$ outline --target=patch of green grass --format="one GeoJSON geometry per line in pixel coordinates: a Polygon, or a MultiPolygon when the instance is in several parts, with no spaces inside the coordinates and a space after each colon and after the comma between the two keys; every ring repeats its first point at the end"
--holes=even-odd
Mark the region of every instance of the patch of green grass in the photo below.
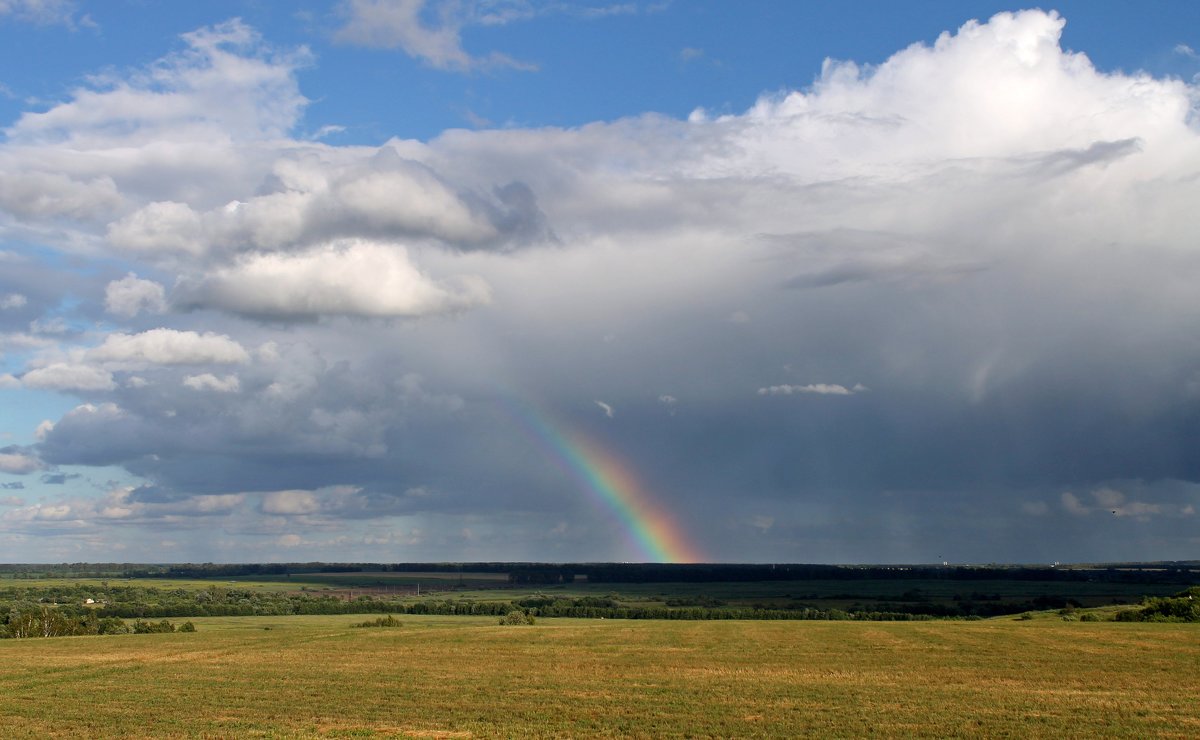
{"type": "Polygon", "coordinates": [[[454,737],[704,736],[991,735],[1024,736],[1200,736],[1200,629],[1192,625],[1063,622],[1059,620],[907,623],[788,622],[690,622],[542,619],[527,629],[500,628],[493,617],[402,617],[403,630],[353,629],[363,615],[195,619],[198,633],[0,641],[0,736],[431,736],[454,737]]]}
{"type": "MultiPolygon", "coordinates": [[[[54,578],[36,578],[6,579],[0,582],[0,589],[54,588],[68,586],[87,586],[102,592],[105,587],[134,587],[167,590],[181,589],[189,591],[200,591],[215,587],[244,589],[275,593],[289,592],[297,590],[306,583],[301,581],[294,583],[281,579],[256,581],[242,580],[234,578],[226,579],[108,578],[93,578],[58,577],[54,578]]],[[[312,588],[321,589],[329,586],[314,582],[307,584],[312,588]]]]}

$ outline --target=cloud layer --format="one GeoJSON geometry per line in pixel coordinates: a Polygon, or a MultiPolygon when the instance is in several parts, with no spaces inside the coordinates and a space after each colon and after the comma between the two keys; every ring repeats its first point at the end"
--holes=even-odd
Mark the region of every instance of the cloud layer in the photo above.
{"type": "MultiPolygon", "coordinates": [[[[526,406],[566,439],[581,431],[619,460],[714,560],[925,560],[930,541],[966,560],[1172,558],[1194,553],[1200,409],[1194,210],[1200,191],[1196,85],[1180,80],[1097,70],[1084,54],[1061,48],[1062,17],[1031,11],[998,15],[901,50],[876,67],[829,60],[809,88],[768,94],[743,113],[694,112],[686,121],[653,114],[573,128],[449,131],[429,142],[392,139],[378,146],[333,146],[297,135],[307,104],[297,75],[318,60],[305,50],[277,48],[240,20],[185,33],[181,50],[137,71],[104,73],[43,111],[22,114],[0,144],[0,347],[6,363],[0,393],[60,392],[73,399],[29,448],[0,453],[0,472],[115,469],[130,479],[88,493],[50,494],[2,513],[5,531],[25,537],[79,537],[97,554],[116,527],[176,527],[192,560],[207,553],[185,534],[216,525],[237,557],[263,560],[280,544],[312,547],[313,557],[404,559],[629,559],[619,527],[521,429],[526,406]],[[95,267],[70,276],[15,245],[29,243],[95,267]]],[[[469,70],[482,63],[463,49],[460,30],[485,16],[429,18],[419,3],[345,5],[342,42],[400,48],[438,68],[469,70]]]]}

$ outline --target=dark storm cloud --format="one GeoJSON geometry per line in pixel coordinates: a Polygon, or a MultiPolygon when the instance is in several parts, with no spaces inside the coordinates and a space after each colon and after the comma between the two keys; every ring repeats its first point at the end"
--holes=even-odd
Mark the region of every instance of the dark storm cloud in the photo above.
{"type": "Polygon", "coordinates": [[[65,485],[67,481],[77,479],[83,477],[79,474],[54,473],[52,474],[43,474],[40,479],[43,484],[48,485],[65,485]]]}

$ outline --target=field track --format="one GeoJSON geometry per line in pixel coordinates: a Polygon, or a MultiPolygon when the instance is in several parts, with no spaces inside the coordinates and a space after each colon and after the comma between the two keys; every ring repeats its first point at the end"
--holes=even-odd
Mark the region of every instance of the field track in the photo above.
{"type": "Polygon", "coordinates": [[[351,628],[363,616],[194,619],[198,633],[0,640],[0,737],[90,736],[277,737],[813,736],[912,735],[1200,737],[1200,628],[1194,625],[1061,622],[1057,620],[908,623],[814,622],[696,622],[543,620],[531,627],[499,627],[493,619],[404,617],[399,629],[351,628]]]}

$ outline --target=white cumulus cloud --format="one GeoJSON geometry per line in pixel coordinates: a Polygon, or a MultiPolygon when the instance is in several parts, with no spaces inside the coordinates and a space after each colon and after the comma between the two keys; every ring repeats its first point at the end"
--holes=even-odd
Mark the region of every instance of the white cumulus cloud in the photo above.
{"type": "Polygon", "coordinates": [[[121,317],[132,317],[142,312],[153,313],[164,313],[167,307],[163,286],[153,281],[138,278],[136,274],[131,272],[124,278],[111,282],[106,286],[105,297],[105,307],[108,312],[121,317]]]}
{"type": "Polygon", "coordinates": [[[402,154],[398,146],[386,145],[378,149],[306,156],[288,152],[273,164],[270,175],[280,190],[238,199],[203,211],[183,201],[154,201],[110,224],[107,237],[116,247],[136,253],[198,257],[244,251],[300,250],[333,236],[354,237],[431,238],[466,247],[488,243],[519,230],[523,222],[537,217],[532,204],[522,202],[517,191],[500,189],[494,196],[466,195],[427,166],[402,154]]]}
{"type": "Polygon", "coordinates": [[[218,377],[210,373],[186,376],[182,381],[183,385],[194,390],[203,391],[210,391],[220,393],[237,393],[240,389],[240,382],[237,375],[232,374],[222,377],[218,377]]]}
{"type": "Polygon", "coordinates": [[[23,294],[17,293],[9,293],[11,294],[0,295],[0,309],[8,309],[19,308],[25,306],[27,302],[27,298],[23,294]]]}
{"type": "Polygon", "coordinates": [[[421,273],[409,260],[404,248],[382,243],[355,239],[339,241],[301,254],[264,254],[248,258],[231,267],[215,270],[197,283],[180,285],[179,292],[190,305],[218,308],[245,315],[284,318],[309,318],[327,315],[374,317],[411,317],[455,311],[486,303],[491,299],[487,284],[475,277],[461,277],[451,281],[437,282],[421,273]]]}
{"type": "Polygon", "coordinates": [[[249,362],[250,356],[241,345],[227,336],[210,332],[201,333],[163,328],[159,328],[136,334],[117,333],[108,335],[102,344],[87,351],[84,356],[87,361],[122,367],[136,367],[156,365],[236,364],[249,362]]]}
{"type": "Polygon", "coordinates": [[[112,374],[107,370],[89,365],[65,363],[54,363],[44,367],[30,370],[21,377],[23,385],[28,388],[54,390],[105,391],[116,387],[112,374]]]}

